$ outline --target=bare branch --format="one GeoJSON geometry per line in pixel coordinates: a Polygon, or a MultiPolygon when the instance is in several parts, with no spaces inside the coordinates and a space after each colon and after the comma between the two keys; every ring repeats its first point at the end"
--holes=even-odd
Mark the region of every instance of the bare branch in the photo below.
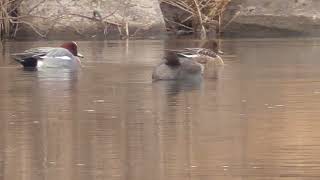
{"type": "Polygon", "coordinates": [[[188,25],[192,24],[195,33],[200,31],[200,35],[204,38],[208,30],[216,28],[216,31],[222,30],[221,25],[222,27],[221,17],[227,6],[231,0],[160,0],[160,3],[164,3],[176,8],[181,12],[179,17],[175,19],[171,18],[166,18],[166,22],[173,24],[179,25],[183,29],[187,29],[191,28],[188,25]],[[190,28],[186,28],[186,26],[189,27],[190,28]]]}
{"type": "MultiPolygon", "coordinates": [[[[38,35],[41,37],[46,37],[57,25],[72,29],[77,33],[82,35],[81,29],[77,26],[70,25],[69,23],[63,24],[63,23],[68,17],[69,19],[82,18],[91,21],[94,23],[98,23],[99,27],[103,30],[103,34],[107,35],[110,28],[108,27],[112,26],[117,27],[121,36],[124,32],[126,37],[130,37],[135,34],[140,30],[138,30],[131,35],[129,34],[130,24],[130,14],[131,8],[137,5],[131,0],[121,0],[115,1],[118,3],[112,11],[107,13],[102,13],[97,10],[93,10],[92,16],[89,15],[79,14],[74,11],[65,4],[63,0],[39,0],[35,3],[31,3],[26,0],[0,0],[0,39],[3,39],[5,37],[15,36],[19,30],[24,25],[28,27],[38,35]],[[62,11],[57,12],[57,15],[51,16],[41,13],[36,13],[36,11],[46,5],[47,2],[54,3],[57,5],[57,9],[62,9],[62,11]],[[22,6],[26,6],[28,9],[20,12],[22,6]]],[[[183,2],[179,0],[179,7],[183,7],[187,11],[194,15],[192,8],[189,8],[188,4],[183,2]]]]}
{"type": "Polygon", "coordinates": [[[41,1],[31,8],[30,9],[27,14],[31,14],[34,10],[35,9],[41,5],[42,4],[46,2],[46,0],[43,0],[41,1]]]}
{"type": "MultiPolygon", "coordinates": [[[[75,16],[87,19],[94,21],[102,21],[97,19],[96,18],[83,15],[79,14],[71,13],[70,14],[66,14],[66,15],[75,16]]],[[[106,22],[106,23],[118,26],[120,26],[120,24],[115,22],[107,21],[103,21],[101,22],[106,22]]]]}
{"type": "Polygon", "coordinates": [[[12,21],[11,23],[16,24],[25,24],[29,26],[31,28],[33,28],[31,29],[41,37],[44,38],[46,37],[46,34],[41,32],[40,31],[37,27],[35,27],[32,23],[24,21],[20,21],[16,22],[12,21]]]}

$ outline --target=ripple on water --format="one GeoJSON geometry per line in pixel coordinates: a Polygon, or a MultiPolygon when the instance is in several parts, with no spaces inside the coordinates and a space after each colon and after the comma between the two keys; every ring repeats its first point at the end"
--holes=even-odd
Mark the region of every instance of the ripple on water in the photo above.
{"type": "MultiPolygon", "coordinates": [[[[319,58],[320,52],[319,39],[260,39],[250,40],[225,40],[221,42],[226,64],[219,79],[206,79],[190,81],[164,81],[152,82],[151,75],[154,66],[162,61],[163,53],[162,49],[174,49],[196,46],[197,41],[189,40],[144,41],[80,41],[81,52],[85,55],[81,71],[74,73],[62,70],[36,71],[24,71],[15,64],[10,64],[11,60],[6,56],[0,58],[0,153],[0,169],[6,169],[5,173],[0,173],[7,179],[19,179],[24,178],[36,180],[44,178],[77,180],[82,179],[184,179],[188,178],[197,179],[315,179],[320,176],[320,131],[319,110],[320,102],[317,96],[320,83],[319,58]]],[[[49,45],[44,40],[40,42],[9,42],[6,46],[6,54],[37,46],[49,45]]],[[[61,44],[57,40],[49,44],[61,44]]]]}

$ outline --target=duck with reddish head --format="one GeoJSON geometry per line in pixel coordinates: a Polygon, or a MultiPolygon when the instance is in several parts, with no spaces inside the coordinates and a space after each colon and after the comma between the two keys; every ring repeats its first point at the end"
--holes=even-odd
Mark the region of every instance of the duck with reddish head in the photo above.
{"type": "Polygon", "coordinates": [[[83,57],[78,51],[78,47],[76,43],[76,42],[71,41],[73,42],[67,42],[63,43],[60,47],[41,47],[29,49],[21,53],[15,53],[11,56],[25,68],[27,69],[50,68],[61,68],[66,69],[75,70],[81,67],[81,62],[79,58],[79,57],[83,57]]]}

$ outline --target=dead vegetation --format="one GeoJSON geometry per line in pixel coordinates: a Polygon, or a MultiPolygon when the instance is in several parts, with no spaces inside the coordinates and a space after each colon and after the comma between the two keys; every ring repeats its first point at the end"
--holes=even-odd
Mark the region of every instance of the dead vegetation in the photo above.
{"type": "MultiPolygon", "coordinates": [[[[129,29],[129,24],[130,8],[135,5],[129,0],[120,0],[118,6],[110,12],[103,12],[100,10],[93,10],[92,15],[87,15],[71,12],[62,0],[56,0],[54,1],[60,9],[64,10],[54,15],[40,15],[37,12],[40,6],[45,6],[48,0],[38,0],[38,3],[34,4],[33,7],[28,7],[28,10],[20,11],[22,4],[28,4],[27,0],[0,0],[0,39],[2,40],[16,37],[18,31],[22,29],[28,28],[40,37],[46,38],[50,32],[54,31],[55,26],[63,26],[81,36],[85,37],[86,35],[77,27],[70,24],[65,24],[62,22],[66,22],[66,19],[77,18],[95,24],[95,27],[99,28],[98,32],[102,32],[105,38],[110,33],[111,29],[117,31],[120,38],[128,38],[134,36],[136,32],[130,34],[129,29]],[[42,27],[38,25],[42,23],[42,27]],[[37,22],[36,24],[31,22],[37,22]]],[[[139,32],[139,29],[135,30],[139,32]]]]}
{"type": "MultiPolygon", "coordinates": [[[[85,15],[72,12],[61,0],[56,0],[52,1],[46,0],[40,0],[31,7],[28,7],[28,10],[20,11],[22,4],[28,4],[28,0],[0,0],[0,39],[10,38],[14,38],[19,30],[28,28],[40,37],[46,38],[50,32],[54,31],[56,26],[63,26],[81,36],[85,36],[87,34],[71,24],[62,24],[69,18],[77,18],[81,20],[88,20],[93,23],[98,27],[105,37],[113,30],[117,31],[121,38],[129,38],[135,35],[141,29],[137,29],[133,32],[129,32],[130,13],[130,8],[134,7],[135,3],[131,0],[118,0],[119,6],[110,12],[103,12],[100,10],[94,10],[91,15],[85,15]],[[39,15],[37,11],[41,6],[45,7],[47,2],[56,2],[58,9],[62,9],[62,13],[58,13],[55,15],[39,15]],[[45,28],[39,26],[39,22],[43,22],[45,24],[45,28]],[[37,24],[31,23],[33,22],[37,22],[37,24]]],[[[221,21],[223,13],[231,0],[159,0],[159,2],[175,8],[177,8],[168,13],[176,13],[177,10],[183,13],[176,14],[174,18],[167,18],[165,13],[164,15],[167,25],[171,31],[176,31],[182,30],[194,33],[199,33],[202,38],[205,38],[208,32],[220,32],[222,26],[221,21]]]]}
{"type": "Polygon", "coordinates": [[[167,12],[172,15],[168,17],[164,12],[164,16],[168,27],[169,25],[169,30],[174,31],[178,31],[182,29],[186,31],[200,34],[201,38],[206,38],[207,33],[210,31],[216,31],[219,35],[222,25],[222,17],[225,10],[227,6],[231,0],[160,0],[160,3],[169,6],[173,7],[174,9],[170,9],[171,12],[175,9],[182,13],[167,12]]]}
{"type": "Polygon", "coordinates": [[[14,7],[13,8],[14,4],[12,1],[8,0],[3,0],[1,1],[0,2],[0,38],[1,40],[5,38],[4,37],[10,34],[10,32],[12,24],[10,21],[12,21],[14,17],[14,12],[15,8],[14,7]]]}

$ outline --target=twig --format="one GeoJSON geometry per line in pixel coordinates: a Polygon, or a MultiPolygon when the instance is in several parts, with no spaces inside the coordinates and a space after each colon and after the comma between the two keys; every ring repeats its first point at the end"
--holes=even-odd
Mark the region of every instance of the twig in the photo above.
{"type": "Polygon", "coordinates": [[[181,23],[169,20],[170,19],[165,18],[165,21],[167,21],[178,25],[190,30],[193,30],[193,28],[185,25],[181,23]]]}
{"type": "Polygon", "coordinates": [[[40,32],[41,31],[37,29],[32,23],[24,21],[20,21],[16,22],[17,21],[11,21],[11,23],[16,24],[25,24],[29,26],[31,28],[32,28],[35,33],[37,33],[40,37],[45,38],[46,36],[45,32],[44,34],[40,32]]]}
{"type": "Polygon", "coordinates": [[[34,6],[29,10],[27,14],[31,14],[33,11],[35,9],[41,5],[42,4],[46,2],[46,0],[43,0],[41,1],[34,6]]]}
{"type": "MultiPolygon", "coordinates": [[[[71,13],[68,14],[65,15],[68,15],[75,16],[88,19],[94,21],[101,21],[95,18],[79,14],[71,13]]],[[[105,22],[112,25],[121,26],[121,24],[115,22],[107,21],[103,21],[105,22]]]]}
{"type": "Polygon", "coordinates": [[[226,28],[228,25],[229,27],[229,24],[235,20],[240,14],[240,11],[239,11],[236,13],[235,14],[222,28],[222,30],[226,28]]]}

